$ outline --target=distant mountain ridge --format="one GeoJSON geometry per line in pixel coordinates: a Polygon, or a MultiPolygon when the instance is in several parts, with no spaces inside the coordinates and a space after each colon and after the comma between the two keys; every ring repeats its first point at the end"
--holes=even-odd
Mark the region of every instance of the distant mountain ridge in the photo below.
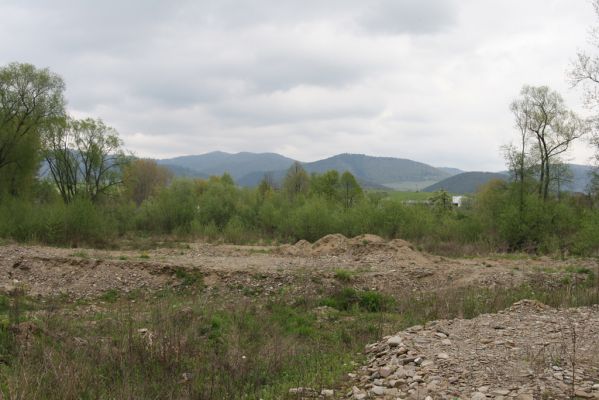
{"type": "Polygon", "coordinates": [[[462,194],[467,194],[476,192],[478,188],[492,180],[498,179],[504,181],[509,179],[509,175],[501,173],[483,172],[464,172],[450,177],[438,182],[423,189],[424,192],[435,192],[440,190],[444,190],[451,193],[462,194]]]}
{"type": "Polygon", "coordinates": [[[230,174],[236,181],[251,172],[276,170],[289,168],[295,160],[283,156],[275,153],[258,153],[242,152],[234,154],[217,151],[200,155],[193,155],[177,157],[169,159],[157,160],[158,164],[180,167],[203,174],[207,176],[217,175],[221,175],[226,172],[230,174]]]}
{"type": "Polygon", "coordinates": [[[578,192],[586,192],[591,178],[591,174],[595,169],[591,166],[587,165],[573,164],[568,164],[569,167],[572,174],[572,181],[565,183],[563,189],[567,191],[578,192]]]}
{"type": "MultiPolygon", "coordinates": [[[[332,169],[342,173],[347,170],[352,173],[364,188],[385,190],[434,191],[443,188],[454,193],[473,193],[476,188],[492,179],[508,179],[508,173],[474,172],[465,172],[457,168],[445,167],[434,167],[424,163],[402,158],[367,156],[369,155],[343,153],[317,161],[301,163],[308,173],[322,173],[332,169]]],[[[249,152],[231,153],[217,151],[199,155],[191,155],[159,160],[156,162],[169,168],[176,176],[197,177],[204,178],[214,175],[221,175],[226,172],[230,174],[238,185],[246,187],[255,187],[268,174],[278,185],[282,182],[288,169],[296,160],[276,153],[253,153],[249,152]]],[[[564,190],[573,191],[584,191],[589,181],[588,173],[593,169],[588,165],[569,164],[573,175],[573,182],[564,184],[564,190]]]]}
{"type": "Polygon", "coordinates": [[[457,175],[465,172],[468,172],[457,168],[449,167],[436,167],[439,169],[443,171],[448,173],[453,176],[453,175],[457,175]]]}
{"type": "MultiPolygon", "coordinates": [[[[389,157],[377,157],[358,154],[350,154],[344,153],[313,162],[301,163],[308,173],[322,173],[332,169],[341,172],[350,171],[362,185],[369,188],[386,189],[394,189],[408,184],[414,189],[418,189],[450,176],[450,173],[444,171],[426,164],[406,159],[389,157]]],[[[284,179],[287,169],[293,164],[294,160],[275,153],[250,153],[246,152],[233,154],[222,152],[212,152],[200,155],[185,156],[168,159],[158,160],[159,164],[169,167],[176,175],[180,175],[176,168],[183,168],[183,171],[194,171],[199,174],[206,175],[221,175],[226,172],[230,174],[238,185],[248,187],[257,186],[266,173],[270,175],[275,182],[280,182],[284,179]]]]}
{"type": "MultiPolygon", "coordinates": [[[[473,193],[481,186],[494,179],[507,180],[510,178],[508,171],[503,171],[498,173],[484,172],[466,172],[455,175],[440,181],[423,189],[423,191],[430,192],[438,191],[442,189],[452,193],[473,193]]],[[[571,173],[571,178],[563,183],[561,190],[572,192],[585,192],[590,181],[590,175],[593,171],[593,167],[588,165],[571,164],[567,164],[571,173]]]]}

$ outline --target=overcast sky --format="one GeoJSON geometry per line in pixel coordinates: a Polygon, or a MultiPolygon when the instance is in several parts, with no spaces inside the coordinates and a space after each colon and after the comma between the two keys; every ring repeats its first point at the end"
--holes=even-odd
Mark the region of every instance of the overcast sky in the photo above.
{"type": "MultiPolygon", "coordinates": [[[[69,111],[76,116],[99,117],[119,131],[127,147],[139,156],[160,158],[218,150],[229,151],[277,152],[307,162],[344,152],[408,158],[440,166],[451,166],[471,170],[499,170],[505,168],[499,147],[516,137],[509,105],[524,84],[547,85],[561,92],[570,107],[584,114],[580,92],[570,88],[565,76],[577,50],[586,47],[589,31],[596,19],[589,0],[244,0],[170,1],[56,0],[50,1],[0,0],[0,66],[16,60],[50,68],[66,80],[69,111]]],[[[587,146],[579,145],[571,155],[572,162],[585,163],[590,155],[587,146]]]]}

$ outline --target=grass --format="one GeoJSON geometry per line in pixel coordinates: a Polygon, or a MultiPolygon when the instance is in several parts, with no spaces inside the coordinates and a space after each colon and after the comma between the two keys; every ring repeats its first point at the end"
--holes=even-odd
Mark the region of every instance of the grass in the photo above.
{"type": "MultiPolygon", "coordinates": [[[[424,324],[432,320],[458,317],[471,318],[483,313],[499,311],[524,298],[535,299],[553,306],[579,306],[599,303],[599,294],[590,274],[582,273],[588,278],[558,287],[547,285],[541,280],[515,288],[450,288],[439,292],[404,295],[394,299],[383,293],[346,287],[318,295],[300,298],[281,295],[248,298],[238,295],[230,299],[222,293],[165,290],[156,294],[136,293],[134,303],[125,295],[110,289],[99,298],[104,301],[101,311],[87,309],[94,301],[76,304],[59,298],[52,302],[26,298],[22,292],[0,297],[0,343],[0,389],[6,398],[48,399],[138,398],[223,399],[286,399],[290,387],[342,388],[343,376],[364,360],[359,353],[365,344],[412,325],[424,324]],[[36,327],[33,337],[21,338],[14,327],[25,320],[36,327]],[[318,310],[324,305],[335,308],[335,318],[322,318],[318,310]]],[[[201,275],[190,269],[176,269],[174,274],[189,285],[201,285],[201,275]]]]}
{"type": "Polygon", "coordinates": [[[86,259],[89,259],[90,257],[90,256],[87,252],[83,251],[78,251],[73,253],[69,256],[74,257],[86,259]]]}
{"type": "Polygon", "coordinates": [[[197,269],[193,269],[187,268],[179,267],[174,270],[174,274],[176,278],[177,278],[181,281],[181,285],[185,287],[195,286],[199,286],[199,287],[203,286],[203,276],[201,272],[197,269]]]}
{"type": "Polygon", "coordinates": [[[118,290],[114,289],[109,289],[98,298],[102,301],[110,303],[114,303],[118,300],[120,296],[120,292],[118,290]]]}
{"type": "Polygon", "coordinates": [[[322,305],[331,307],[343,311],[353,311],[351,310],[366,312],[383,312],[392,310],[395,304],[395,300],[391,297],[382,293],[375,291],[360,291],[346,287],[321,300],[320,304],[322,305]]]}
{"type": "Polygon", "coordinates": [[[312,311],[315,305],[312,301],[300,301],[291,305],[277,299],[258,306],[245,302],[226,305],[202,296],[182,296],[173,293],[135,304],[119,301],[111,291],[112,306],[103,314],[81,315],[77,319],[58,309],[34,321],[38,327],[37,334],[26,343],[17,343],[11,351],[9,367],[0,369],[0,383],[5,395],[11,393],[29,399],[128,398],[276,399],[295,386],[308,385],[319,388],[333,387],[345,373],[352,369],[352,363],[364,343],[374,340],[383,334],[382,326],[387,322],[397,328],[398,317],[393,315],[352,312],[351,317],[337,323],[324,325],[312,311]],[[27,376],[38,377],[36,385],[27,383],[27,376]]]}
{"type": "Polygon", "coordinates": [[[350,271],[343,269],[339,269],[335,270],[334,275],[335,279],[343,283],[347,283],[351,282],[354,278],[354,274],[350,271]]]}

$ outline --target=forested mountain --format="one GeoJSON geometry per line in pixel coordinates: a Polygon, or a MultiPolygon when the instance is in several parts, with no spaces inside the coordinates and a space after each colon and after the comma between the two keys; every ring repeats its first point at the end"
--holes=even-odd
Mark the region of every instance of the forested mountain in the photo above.
{"type": "Polygon", "coordinates": [[[473,193],[481,186],[494,179],[506,180],[510,177],[506,174],[486,172],[467,172],[452,176],[436,183],[423,189],[426,192],[434,192],[442,189],[448,191],[447,192],[459,194],[473,193]]]}
{"type": "MultiPolygon", "coordinates": [[[[373,189],[383,189],[436,191],[442,188],[453,193],[472,193],[481,185],[492,179],[508,179],[508,172],[465,172],[457,168],[445,167],[438,168],[419,162],[407,159],[388,157],[379,157],[357,154],[348,154],[344,153],[313,162],[301,163],[308,173],[322,173],[333,169],[341,172],[348,171],[352,173],[363,187],[373,189]]],[[[170,169],[176,176],[206,178],[213,175],[221,175],[226,172],[230,174],[238,185],[246,187],[253,187],[258,185],[265,175],[269,175],[271,180],[276,183],[282,182],[288,169],[295,160],[276,153],[259,153],[243,152],[234,154],[216,151],[209,153],[158,160],[158,163],[170,169]]],[[[562,190],[581,192],[585,191],[593,167],[586,165],[568,164],[571,174],[563,183],[562,190]]]]}
{"type": "Polygon", "coordinates": [[[209,176],[214,175],[221,175],[227,171],[236,181],[251,172],[260,171],[268,171],[286,169],[294,162],[294,160],[275,153],[258,153],[242,152],[233,154],[219,151],[199,155],[194,155],[184,156],[168,159],[158,160],[158,164],[177,166],[209,176]]]}
{"type": "MultiPolygon", "coordinates": [[[[349,171],[366,187],[374,188],[419,189],[433,183],[450,176],[450,173],[423,163],[405,159],[388,157],[377,157],[354,154],[340,154],[329,158],[302,164],[308,173],[321,173],[334,169],[340,172],[349,171]]],[[[221,175],[225,172],[230,173],[238,185],[251,187],[258,184],[265,174],[269,174],[275,182],[281,182],[287,170],[294,160],[275,153],[241,153],[233,154],[221,152],[213,152],[201,155],[177,157],[170,159],[159,160],[159,164],[168,165],[177,175],[181,174],[171,166],[184,168],[188,172],[185,176],[190,176],[189,171],[194,171],[208,176],[213,175],[221,175]]]]}

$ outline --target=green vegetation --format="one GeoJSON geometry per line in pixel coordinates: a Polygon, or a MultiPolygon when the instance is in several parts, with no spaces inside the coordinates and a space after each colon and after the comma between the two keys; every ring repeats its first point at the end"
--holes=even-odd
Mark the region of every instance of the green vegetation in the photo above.
{"type": "Polygon", "coordinates": [[[389,198],[396,201],[426,201],[431,197],[431,193],[427,192],[420,192],[398,191],[388,193],[389,198]]]}
{"type": "Polygon", "coordinates": [[[334,278],[343,283],[348,283],[352,281],[354,277],[354,274],[350,271],[342,269],[336,269],[334,275],[336,277],[334,278]]]}
{"type": "Polygon", "coordinates": [[[392,310],[395,303],[395,300],[391,297],[376,291],[360,291],[346,287],[333,294],[333,295],[322,300],[321,304],[327,306],[343,311],[357,310],[365,312],[380,312],[392,310]]]}
{"type": "MultiPolygon", "coordinates": [[[[364,345],[406,327],[436,319],[460,317],[468,318],[502,309],[521,299],[536,299],[553,306],[579,306],[599,303],[599,296],[594,280],[583,272],[583,279],[563,282],[562,286],[546,285],[541,279],[536,283],[513,288],[449,288],[441,292],[399,294],[394,298],[376,291],[361,291],[346,287],[315,297],[292,298],[281,295],[267,298],[226,302],[208,293],[174,292],[165,291],[155,295],[139,294],[143,301],[132,302],[123,294],[111,289],[99,298],[104,302],[91,313],[85,304],[73,304],[62,298],[41,301],[27,298],[22,290],[0,297],[0,352],[3,362],[0,372],[0,389],[4,396],[32,399],[132,398],[164,398],[275,399],[286,398],[290,387],[338,388],[345,374],[355,368],[355,363],[363,361],[360,354],[364,345]],[[37,379],[33,385],[30,380],[34,375],[37,379]]],[[[201,289],[201,282],[197,281],[189,284],[201,289]]]]}
{"type": "Polygon", "coordinates": [[[458,255],[509,251],[559,255],[596,255],[599,249],[599,211],[588,198],[566,194],[546,200],[538,197],[533,184],[526,188],[520,209],[520,185],[497,181],[490,182],[475,195],[466,207],[455,208],[440,200],[449,198],[441,193],[431,196],[432,204],[410,204],[378,192],[344,196],[339,186],[316,190],[309,186],[306,193],[292,193],[263,185],[256,189],[238,188],[226,180],[214,176],[208,180],[176,179],[170,185],[159,188],[138,206],[118,186],[107,196],[94,202],[85,198],[78,198],[67,204],[54,192],[54,198],[4,196],[0,201],[0,237],[19,241],[71,246],[113,247],[123,242],[139,246],[140,250],[150,249],[157,241],[151,237],[164,237],[170,240],[192,240],[197,238],[241,244],[265,241],[294,242],[300,239],[314,241],[329,233],[341,233],[349,237],[365,233],[376,234],[386,238],[400,238],[414,242],[419,248],[440,254],[458,255]]]}

